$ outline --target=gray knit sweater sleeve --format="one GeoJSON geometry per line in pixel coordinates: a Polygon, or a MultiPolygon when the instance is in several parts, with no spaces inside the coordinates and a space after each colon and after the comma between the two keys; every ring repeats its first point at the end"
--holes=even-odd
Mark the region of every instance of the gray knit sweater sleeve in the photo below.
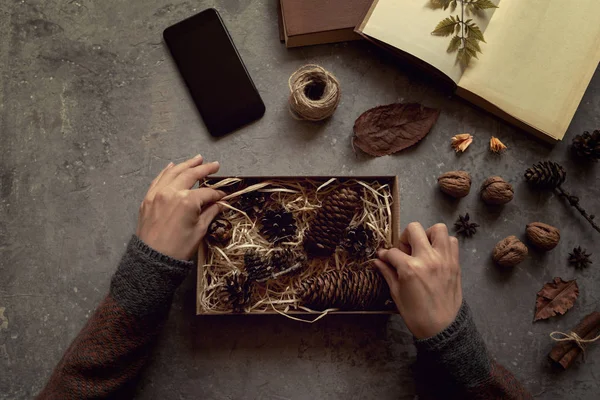
{"type": "Polygon", "coordinates": [[[113,298],[129,313],[140,317],[170,307],[172,297],[175,291],[194,266],[194,262],[177,260],[153,250],[140,239],[133,235],[115,274],[112,279],[110,293],[113,298]]]}
{"type": "Polygon", "coordinates": [[[485,344],[474,323],[468,303],[464,301],[455,320],[450,326],[436,336],[421,340],[415,340],[418,354],[415,369],[417,388],[422,398],[445,399],[525,399],[531,398],[529,394],[511,373],[491,359],[487,351],[485,344]]]}

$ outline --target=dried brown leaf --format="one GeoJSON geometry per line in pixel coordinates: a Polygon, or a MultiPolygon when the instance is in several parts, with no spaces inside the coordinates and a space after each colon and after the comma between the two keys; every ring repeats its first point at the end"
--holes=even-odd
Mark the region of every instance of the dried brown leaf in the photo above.
{"type": "Polygon", "coordinates": [[[470,146],[473,141],[473,137],[472,135],[467,133],[462,133],[464,134],[459,134],[452,137],[452,141],[451,144],[452,146],[456,152],[463,152],[470,146]]]}
{"type": "Polygon", "coordinates": [[[547,319],[558,314],[562,315],[572,308],[579,295],[579,289],[576,280],[566,281],[559,277],[555,277],[553,281],[545,284],[537,294],[536,305],[536,310],[534,318],[534,322],[540,320],[547,319]]]}
{"type": "Polygon", "coordinates": [[[397,103],[388,105],[379,106],[366,111],[355,121],[354,130],[353,145],[359,148],[366,153],[375,156],[385,156],[403,150],[415,144],[427,135],[439,117],[440,111],[436,109],[425,107],[417,103],[397,103]]]}

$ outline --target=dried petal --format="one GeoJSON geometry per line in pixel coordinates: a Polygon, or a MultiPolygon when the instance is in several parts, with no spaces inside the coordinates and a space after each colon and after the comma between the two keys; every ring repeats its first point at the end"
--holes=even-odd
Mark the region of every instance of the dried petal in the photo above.
{"type": "Polygon", "coordinates": [[[459,134],[452,137],[452,142],[451,144],[453,148],[454,148],[456,152],[464,152],[470,145],[473,141],[473,137],[471,134],[465,133],[463,134],[459,134]]]}
{"type": "Polygon", "coordinates": [[[492,136],[490,140],[490,150],[495,153],[500,153],[506,150],[507,146],[502,143],[498,138],[492,136]]]}

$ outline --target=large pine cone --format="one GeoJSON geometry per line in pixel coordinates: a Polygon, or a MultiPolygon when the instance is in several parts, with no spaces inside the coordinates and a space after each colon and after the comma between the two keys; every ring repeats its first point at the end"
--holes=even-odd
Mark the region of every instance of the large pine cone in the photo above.
{"type": "Polygon", "coordinates": [[[373,269],[366,269],[355,271],[345,269],[343,270],[333,270],[305,280],[301,282],[297,292],[301,299],[303,305],[316,310],[322,310],[330,308],[337,308],[343,310],[363,310],[384,309],[386,302],[389,298],[389,289],[383,277],[373,269]]]}
{"type": "Polygon", "coordinates": [[[600,130],[594,130],[592,134],[586,131],[582,135],[578,135],[573,139],[572,146],[572,150],[575,156],[588,160],[598,161],[600,158],[600,130]]]}
{"type": "Polygon", "coordinates": [[[308,254],[315,256],[329,256],[334,252],[361,203],[361,199],[359,193],[353,188],[345,187],[332,193],[324,200],[320,209],[311,224],[304,242],[304,246],[308,254]]]}
{"type": "Polygon", "coordinates": [[[566,178],[566,173],[563,167],[557,163],[549,161],[545,161],[534,165],[526,170],[525,177],[528,182],[535,186],[545,189],[554,189],[563,184],[566,178]]]}

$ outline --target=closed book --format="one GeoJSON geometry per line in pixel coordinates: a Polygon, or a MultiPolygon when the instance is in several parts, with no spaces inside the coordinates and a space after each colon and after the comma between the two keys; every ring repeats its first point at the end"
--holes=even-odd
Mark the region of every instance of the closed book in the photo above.
{"type": "Polygon", "coordinates": [[[281,18],[285,39],[286,47],[295,47],[339,42],[362,39],[355,31],[355,28],[361,21],[372,0],[280,0],[281,12],[281,18]]]}

